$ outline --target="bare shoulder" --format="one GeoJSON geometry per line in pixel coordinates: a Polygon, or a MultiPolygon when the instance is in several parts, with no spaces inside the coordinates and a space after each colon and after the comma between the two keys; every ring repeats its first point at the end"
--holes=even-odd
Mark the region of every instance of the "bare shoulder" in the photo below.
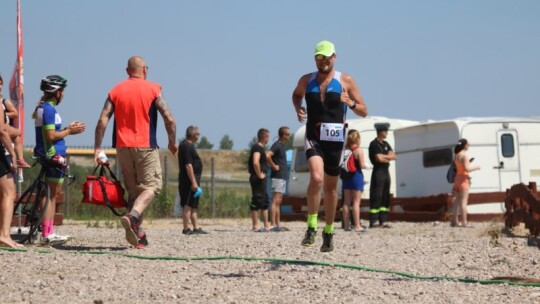
{"type": "Polygon", "coordinates": [[[344,73],[342,73],[341,76],[341,80],[346,84],[350,84],[354,83],[354,79],[353,78],[350,74],[344,73]]]}
{"type": "MultiPolygon", "coordinates": [[[[351,75],[346,73],[342,73],[341,78],[341,82],[344,90],[350,94],[358,93],[359,95],[359,90],[357,85],[355,81],[351,75]]],[[[357,98],[359,98],[358,95],[357,98]]]]}
{"type": "Polygon", "coordinates": [[[307,83],[309,80],[312,74],[313,73],[307,73],[309,74],[305,74],[301,76],[299,80],[299,84],[307,84],[307,83]]]}
{"type": "Polygon", "coordinates": [[[309,79],[311,74],[306,74],[302,76],[301,76],[299,80],[293,93],[293,95],[297,98],[302,98],[305,93],[309,79]]]}

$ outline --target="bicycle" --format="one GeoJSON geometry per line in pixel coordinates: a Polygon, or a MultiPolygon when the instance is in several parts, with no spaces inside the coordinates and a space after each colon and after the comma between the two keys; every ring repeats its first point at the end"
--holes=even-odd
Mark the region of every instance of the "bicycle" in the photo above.
{"type": "Polygon", "coordinates": [[[18,223],[14,230],[15,233],[11,233],[14,240],[21,244],[28,242],[30,244],[34,243],[37,238],[40,228],[41,221],[50,201],[50,188],[45,180],[45,176],[47,169],[52,168],[61,172],[63,176],[73,181],[74,177],[68,174],[63,170],[68,167],[59,157],[47,158],[42,155],[32,156],[35,161],[32,167],[38,164],[41,166],[38,176],[26,190],[22,194],[18,199],[14,207],[14,213],[13,217],[18,223]]]}

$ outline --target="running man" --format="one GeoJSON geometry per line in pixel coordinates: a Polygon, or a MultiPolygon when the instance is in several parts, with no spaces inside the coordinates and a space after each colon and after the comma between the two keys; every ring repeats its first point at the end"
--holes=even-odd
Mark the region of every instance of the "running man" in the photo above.
{"type": "Polygon", "coordinates": [[[308,228],[301,244],[310,247],[315,245],[316,233],[318,224],[317,220],[321,198],[320,193],[323,189],[325,217],[326,224],[322,233],[323,243],[320,249],[323,253],[333,251],[334,220],[337,206],[337,185],[339,177],[345,138],[345,116],[348,108],[358,115],[363,117],[367,116],[367,109],[357,85],[351,76],[334,70],[334,64],[336,57],[334,45],[328,41],[322,41],[315,46],[315,62],[318,71],[304,75],[300,79],[292,95],[292,100],[299,122],[304,122],[307,116],[305,142],[305,149],[310,171],[310,180],[307,191],[308,216],[307,223],[308,228]],[[302,99],[306,99],[306,107],[302,106],[302,99]]]}
{"type": "Polygon", "coordinates": [[[280,207],[283,195],[286,189],[286,182],[288,178],[288,172],[286,156],[285,145],[289,139],[291,134],[290,129],[285,126],[279,127],[278,134],[279,138],[271,147],[267,154],[266,158],[271,170],[272,205],[271,208],[271,225],[274,227],[270,230],[278,232],[281,231],[280,222],[280,207]]]}
{"type": "Polygon", "coordinates": [[[125,230],[127,241],[136,248],[143,248],[148,245],[146,234],[140,227],[143,213],[149,206],[156,195],[162,190],[162,176],[156,134],[158,112],[163,118],[168,137],[168,149],[175,156],[178,149],[176,145],[176,126],[174,118],[162,95],[162,89],[160,85],[146,80],[148,69],[143,58],[139,56],[132,56],[128,61],[126,71],[129,78],[119,83],[109,92],[95,129],[95,141],[94,145],[95,155],[94,159],[96,163],[100,163],[99,156],[104,135],[108,123],[113,113],[115,117],[115,128],[113,134],[113,145],[117,151],[117,158],[123,174],[125,186],[129,195],[129,213],[121,219],[121,223],[125,230]]]}

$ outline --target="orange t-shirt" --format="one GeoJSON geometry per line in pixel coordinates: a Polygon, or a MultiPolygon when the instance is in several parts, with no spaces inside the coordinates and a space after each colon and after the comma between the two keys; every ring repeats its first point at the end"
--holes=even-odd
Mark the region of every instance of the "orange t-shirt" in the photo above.
{"type": "Polygon", "coordinates": [[[113,135],[113,147],[150,148],[158,148],[156,136],[157,120],[157,110],[155,102],[161,93],[161,85],[151,82],[141,78],[131,77],[117,85],[109,92],[109,98],[112,102],[114,106],[114,113],[115,119],[113,135]]]}

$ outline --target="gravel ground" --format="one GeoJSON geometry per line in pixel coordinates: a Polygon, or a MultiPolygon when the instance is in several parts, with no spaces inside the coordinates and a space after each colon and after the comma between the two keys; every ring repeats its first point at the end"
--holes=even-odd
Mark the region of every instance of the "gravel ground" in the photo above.
{"type": "Polygon", "coordinates": [[[201,226],[211,234],[192,236],[181,235],[181,220],[170,219],[145,222],[150,245],[143,250],[131,248],[124,239],[124,232],[120,225],[114,222],[93,223],[69,222],[57,228],[57,232],[73,236],[72,240],[64,246],[54,248],[29,246],[25,252],[0,250],[0,303],[177,303],[181,302],[210,303],[399,303],[540,303],[540,287],[527,287],[504,284],[484,284],[442,280],[422,280],[390,273],[338,267],[342,264],[422,276],[450,277],[487,280],[500,276],[540,278],[540,249],[535,246],[528,246],[525,228],[515,228],[512,237],[502,233],[503,223],[474,223],[474,228],[452,228],[446,223],[394,223],[391,229],[371,229],[366,233],[347,232],[336,228],[334,252],[322,254],[319,250],[322,240],[319,231],[316,248],[305,248],[299,245],[305,230],[305,223],[296,222],[286,223],[290,231],[261,233],[250,232],[250,220],[203,220],[201,226]],[[332,266],[283,263],[271,259],[293,260],[328,263],[332,266]],[[200,259],[211,257],[237,257],[262,259],[200,259]]]}

